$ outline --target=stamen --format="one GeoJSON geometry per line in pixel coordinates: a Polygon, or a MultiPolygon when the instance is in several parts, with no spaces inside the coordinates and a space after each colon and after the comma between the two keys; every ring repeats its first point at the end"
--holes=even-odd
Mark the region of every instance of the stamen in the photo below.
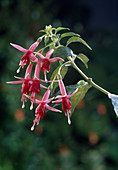
{"type": "Polygon", "coordinates": [[[35,119],[32,127],[31,126],[31,131],[33,131],[35,126],[35,122],[36,124],[35,119]]]}
{"type": "Polygon", "coordinates": [[[47,81],[46,72],[46,70],[44,70],[45,81],[47,81]]]}
{"type": "Polygon", "coordinates": [[[30,108],[31,111],[33,108],[33,103],[32,101],[30,108]]]}
{"type": "Polygon", "coordinates": [[[70,116],[69,118],[69,113],[67,113],[68,115],[68,122],[69,126],[71,123],[70,116]]]}
{"type": "Polygon", "coordinates": [[[25,108],[25,105],[23,101],[22,108],[25,108]]]}
{"type": "Polygon", "coordinates": [[[32,126],[31,129],[32,132],[34,130],[34,126],[32,126]]]}
{"type": "Polygon", "coordinates": [[[20,66],[17,70],[17,73],[19,73],[21,68],[21,64],[20,66]]]}
{"type": "Polygon", "coordinates": [[[69,126],[71,123],[70,118],[68,121],[69,126]]]}

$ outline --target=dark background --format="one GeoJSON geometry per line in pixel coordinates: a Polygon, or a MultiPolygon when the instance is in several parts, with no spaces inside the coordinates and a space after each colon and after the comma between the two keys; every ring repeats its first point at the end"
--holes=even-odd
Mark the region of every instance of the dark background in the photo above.
{"type": "MultiPolygon", "coordinates": [[[[13,76],[16,75],[16,71],[18,67],[19,60],[22,54],[17,50],[11,47],[9,43],[12,42],[27,48],[40,36],[39,30],[50,24],[56,27],[60,26],[69,27],[72,31],[80,34],[89,44],[93,50],[89,51],[85,46],[76,43],[69,46],[77,53],[82,52],[88,56],[90,60],[88,70],[79,62],[77,62],[81,69],[98,84],[113,93],[118,94],[118,42],[118,0],[75,0],[71,1],[63,0],[58,1],[50,0],[47,1],[43,0],[37,1],[39,0],[0,0],[0,73],[1,77],[0,86],[0,164],[0,170],[68,170],[114,170],[118,169],[118,122],[111,103],[107,96],[93,88],[89,90],[85,98],[77,107],[71,118],[73,123],[69,126],[66,118],[63,114],[48,112],[45,117],[36,128],[34,132],[29,131],[34,117],[34,111],[29,111],[30,101],[24,110],[21,109],[20,93],[21,85],[5,85],[6,81],[14,80],[13,76]]],[[[75,70],[72,70],[72,77],[67,75],[65,79],[65,84],[74,84],[82,78],[75,70]]],[[[23,76],[23,70],[18,76],[23,76]]]]}

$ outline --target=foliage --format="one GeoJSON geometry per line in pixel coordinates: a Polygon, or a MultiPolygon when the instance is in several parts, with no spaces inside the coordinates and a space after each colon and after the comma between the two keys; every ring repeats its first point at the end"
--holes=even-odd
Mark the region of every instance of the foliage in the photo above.
{"type": "MultiPolygon", "coordinates": [[[[0,46],[0,81],[1,79],[0,88],[1,95],[0,102],[0,108],[1,112],[0,117],[0,170],[4,170],[8,169],[13,170],[39,169],[43,170],[48,169],[61,169],[65,170],[69,169],[78,170],[88,170],[93,169],[100,170],[111,170],[118,169],[117,157],[118,147],[117,142],[118,144],[118,123],[109,99],[106,98],[103,94],[92,88],[90,90],[83,100],[76,106],[74,113],[71,118],[72,120],[72,125],[70,126],[66,123],[66,119],[63,114],[50,112],[46,113],[45,119],[37,126],[34,132],[30,132],[29,128],[34,117],[34,110],[29,112],[29,100],[25,110],[21,110],[20,92],[21,86],[14,86],[6,85],[5,82],[13,79],[14,73],[17,68],[16,64],[21,56],[21,52],[16,51],[8,45],[12,41],[23,45],[23,46],[28,48],[38,36],[38,31],[48,24],[53,23],[53,25],[57,27],[62,24],[65,27],[71,27],[72,31],[78,32],[91,44],[93,51],[91,52],[81,44],[77,43],[73,43],[69,45],[77,54],[83,53],[90,57],[89,68],[86,70],[82,65],[81,61],[77,59],[75,61],[80,68],[83,68],[84,72],[95,80],[99,84],[112,91],[117,92],[118,75],[117,68],[118,59],[117,56],[118,51],[117,44],[117,32],[111,29],[111,19],[109,22],[108,30],[103,29],[100,25],[100,29],[96,29],[93,23],[92,32],[89,26],[90,26],[93,18],[91,14],[92,10],[88,5],[76,0],[72,2],[56,1],[26,1],[22,0],[18,1],[14,1],[0,0],[0,18],[1,22],[0,33],[0,37],[1,41],[0,46]]],[[[66,76],[64,78],[64,83],[67,87],[70,83],[73,85],[83,78],[78,75],[76,71],[69,66],[66,76]]],[[[111,9],[111,13],[106,12],[107,5],[106,1],[106,8],[102,5],[109,19],[109,15],[114,14],[113,9],[111,9]]],[[[103,21],[103,15],[102,19],[98,13],[99,17],[95,23],[102,23],[99,21],[103,21]]],[[[65,42],[67,37],[61,39],[61,42],[65,42]]],[[[20,76],[24,75],[24,70],[22,70],[20,76]]],[[[51,71],[49,77],[49,79],[53,73],[51,71]]],[[[43,95],[44,91],[43,89],[40,95],[43,95]]],[[[61,110],[61,106],[57,107],[61,110]]],[[[63,32],[68,30],[62,30],[63,32]]]]}

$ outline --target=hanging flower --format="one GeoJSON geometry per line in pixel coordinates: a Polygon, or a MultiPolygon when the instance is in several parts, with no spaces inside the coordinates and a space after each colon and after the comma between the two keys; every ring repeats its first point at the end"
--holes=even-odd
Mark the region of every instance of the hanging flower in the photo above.
{"type": "Polygon", "coordinates": [[[59,84],[61,95],[62,96],[59,95],[55,97],[59,99],[55,101],[52,101],[52,103],[57,103],[62,102],[62,108],[65,112],[65,116],[69,117],[68,118],[68,124],[71,124],[70,116],[72,107],[72,105],[69,99],[71,97],[76,93],[78,89],[75,90],[71,95],[67,95],[65,88],[65,87],[62,80],[59,80],[59,84]]]}
{"type": "Polygon", "coordinates": [[[28,50],[23,48],[23,47],[20,46],[12,43],[10,43],[12,46],[20,51],[24,52],[25,53],[22,57],[19,64],[20,66],[17,71],[17,73],[19,73],[22,66],[23,69],[24,67],[24,65],[28,64],[30,61],[31,58],[33,61],[37,61],[37,59],[34,55],[33,53],[36,48],[39,44],[39,41],[36,41],[36,42],[32,44],[28,50]]]}
{"type": "MultiPolygon", "coordinates": [[[[48,103],[52,101],[54,99],[52,98],[48,99],[50,94],[50,90],[47,90],[44,95],[41,101],[36,99],[32,102],[39,104],[37,108],[36,109],[35,114],[36,118],[34,120],[33,127],[32,125],[31,129],[33,132],[36,122],[38,126],[40,119],[40,118],[44,118],[45,114],[45,109],[47,108],[49,110],[57,112],[62,112],[59,110],[49,106],[48,103]]],[[[32,99],[33,98],[27,95],[24,96],[28,97],[31,101],[32,99]]]]}
{"type": "Polygon", "coordinates": [[[47,89],[48,88],[44,86],[39,82],[41,81],[46,83],[53,82],[58,82],[56,80],[54,81],[46,81],[39,78],[40,76],[40,72],[41,62],[42,61],[38,60],[35,68],[34,78],[30,80],[32,81],[29,91],[31,94],[32,99],[31,102],[30,110],[34,109],[33,108],[33,104],[36,97],[36,94],[39,94],[41,90],[40,87],[45,88],[47,89]]]}
{"type": "Polygon", "coordinates": [[[45,57],[41,54],[40,53],[36,53],[42,60],[41,61],[42,63],[41,70],[44,70],[45,81],[47,81],[46,73],[50,72],[50,63],[56,62],[56,61],[60,60],[65,61],[61,58],[59,57],[57,57],[50,59],[50,58],[54,51],[54,49],[52,49],[48,51],[45,57]]]}
{"type": "Polygon", "coordinates": [[[25,102],[28,100],[26,100],[26,96],[23,94],[27,94],[28,95],[30,91],[29,92],[31,81],[31,76],[30,78],[32,69],[32,63],[30,63],[27,68],[25,73],[25,77],[23,78],[14,76],[16,77],[14,78],[21,79],[18,81],[14,81],[8,82],[6,83],[13,84],[18,84],[22,83],[22,87],[21,91],[22,95],[21,101],[23,102],[22,108],[26,107],[25,106],[25,102]]]}
{"type": "Polygon", "coordinates": [[[46,88],[48,88],[40,84],[40,81],[46,82],[44,81],[40,79],[39,80],[40,70],[41,62],[42,61],[38,60],[35,68],[34,78],[30,80],[32,80],[31,88],[30,86],[29,93],[30,91],[31,95],[32,99],[30,109],[31,111],[33,108],[33,104],[36,97],[36,94],[39,94],[41,90],[40,87],[46,88]]]}

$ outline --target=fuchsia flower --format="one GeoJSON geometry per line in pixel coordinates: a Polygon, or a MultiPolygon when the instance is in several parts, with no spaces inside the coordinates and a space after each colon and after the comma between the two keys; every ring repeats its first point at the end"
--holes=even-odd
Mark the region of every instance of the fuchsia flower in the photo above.
{"type": "Polygon", "coordinates": [[[68,116],[68,124],[71,124],[70,116],[71,112],[70,109],[72,109],[72,105],[69,99],[71,97],[76,93],[78,89],[75,90],[71,95],[67,95],[65,88],[65,87],[62,80],[59,80],[59,84],[61,95],[62,96],[59,95],[55,97],[59,99],[55,101],[52,101],[52,103],[57,103],[62,102],[62,108],[65,112],[65,116],[68,116]]]}
{"type": "Polygon", "coordinates": [[[45,57],[41,54],[40,53],[36,53],[42,60],[41,61],[42,63],[41,70],[44,70],[45,82],[47,80],[46,75],[46,73],[50,72],[50,63],[53,62],[60,60],[65,61],[62,59],[63,58],[57,57],[50,59],[50,58],[54,51],[54,49],[52,49],[48,51],[45,57]]]}
{"type": "Polygon", "coordinates": [[[30,88],[29,91],[31,94],[32,99],[31,102],[30,110],[34,109],[33,108],[33,104],[36,97],[36,94],[39,94],[41,90],[40,87],[44,88],[48,88],[46,87],[41,84],[40,85],[40,81],[47,83],[50,82],[58,82],[56,80],[54,81],[46,81],[39,78],[40,72],[41,62],[42,61],[38,60],[35,68],[34,78],[30,80],[32,81],[32,83],[30,88]]]}
{"type": "Polygon", "coordinates": [[[39,80],[40,71],[41,61],[38,60],[35,68],[34,78],[30,80],[32,80],[33,81],[29,90],[29,91],[31,94],[32,99],[31,104],[30,110],[34,109],[33,108],[34,99],[36,98],[36,94],[39,94],[41,90],[40,87],[46,88],[48,88],[40,84],[40,81],[46,82],[44,81],[40,79],[39,80]]]}
{"type": "MultiPolygon", "coordinates": [[[[53,81],[45,81],[39,78],[41,63],[40,59],[39,61],[38,59],[35,69],[34,78],[31,78],[32,64],[30,63],[27,68],[25,75],[25,77],[24,78],[15,76],[15,78],[20,79],[19,81],[14,81],[8,82],[6,83],[14,84],[18,84],[22,83],[22,90],[21,88],[22,96],[21,100],[23,103],[22,108],[24,108],[25,107],[26,97],[24,94],[25,94],[29,95],[27,94],[31,93],[31,99],[32,97],[30,109],[31,111],[33,108],[33,104],[36,97],[36,94],[39,94],[41,90],[40,87],[44,88],[48,88],[46,87],[41,84],[40,85],[40,81],[44,82],[46,83],[51,82],[53,81]],[[30,85],[31,83],[31,87],[30,85]]],[[[56,80],[52,82],[57,82],[56,80]]]]}
{"type": "Polygon", "coordinates": [[[23,48],[23,47],[20,46],[15,44],[10,43],[13,47],[23,52],[25,52],[25,53],[22,57],[19,64],[20,66],[17,71],[18,74],[20,71],[21,66],[23,69],[24,67],[24,65],[28,64],[30,61],[31,58],[33,61],[37,61],[37,59],[34,55],[33,53],[36,48],[39,44],[39,41],[36,41],[36,42],[32,44],[28,50],[23,48]]]}
{"type": "Polygon", "coordinates": [[[25,106],[25,102],[28,100],[26,100],[26,96],[23,94],[29,94],[30,91],[28,90],[30,89],[31,77],[30,78],[32,69],[32,64],[30,63],[27,68],[25,73],[25,77],[23,78],[14,76],[16,77],[14,78],[21,79],[18,81],[14,81],[8,82],[6,83],[14,84],[18,84],[22,83],[22,87],[21,91],[22,95],[21,101],[23,102],[22,108],[26,107],[25,106]]]}
{"type": "MultiPolygon", "coordinates": [[[[44,95],[42,99],[42,101],[36,99],[32,102],[39,104],[35,111],[35,114],[36,118],[34,119],[34,123],[32,127],[31,128],[31,129],[33,132],[36,122],[38,126],[40,119],[40,118],[44,118],[45,114],[45,110],[46,108],[52,111],[58,112],[62,112],[59,110],[49,106],[48,103],[52,101],[54,99],[52,98],[48,99],[50,94],[50,90],[47,90],[44,95]]],[[[28,97],[31,101],[32,99],[33,98],[27,95],[24,96],[28,97]]]]}

